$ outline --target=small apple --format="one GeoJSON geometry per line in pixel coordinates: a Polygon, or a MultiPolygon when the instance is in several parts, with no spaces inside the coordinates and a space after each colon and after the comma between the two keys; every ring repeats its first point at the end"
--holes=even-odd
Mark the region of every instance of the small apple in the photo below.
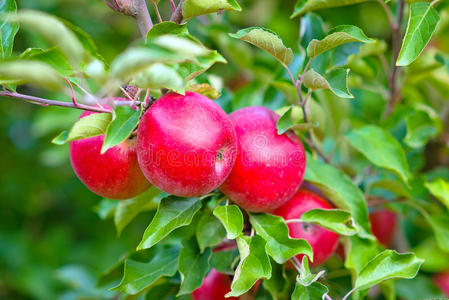
{"type": "MultiPolygon", "coordinates": [[[[314,255],[314,261],[310,265],[314,267],[323,264],[332,254],[337,248],[339,236],[335,233],[319,226],[314,224],[302,222],[293,222],[287,224],[289,229],[289,237],[305,239],[312,247],[314,255]]],[[[306,212],[312,209],[333,209],[332,205],[324,199],[317,195],[307,190],[301,189],[284,205],[276,210],[273,214],[280,216],[285,220],[298,219],[306,212]]],[[[301,261],[303,256],[298,254],[297,258],[301,261]]]]}
{"type": "Polygon", "coordinates": [[[370,218],[371,228],[373,233],[376,237],[380,243],[386,247],[389,247],[394,237],[395,230],[397,225],[397,221],[396,214],[392,211],[387,209],[383,209],[375,212],[370,213],[369,218],[370,218]]]}
{"type": "Polygon", "coordinates": [[[441,273],[440,273],[436,275],[433,277],[433,281],[441,290],[445,295],[447,297],[449,297],[449,271],[441,273]]]}
{"type": "Polygon", "coordinates": [[[289,131],[281,135],[277,134],[276,126],[279,116],[269,108],[253,106],[237,110],[229,115],[234,125],[238,141],[238,152],[236,162],[229,177],[219,189],[241,207],[252,212],[269,212],[279,207],[289,200],[298,189],[302,182],[306,165],[306,160],[304,148],[300,140],[294,133],[289,131]]]}
{"type": "Polygon", "coordinates": [[[193,300],[237,300],[240,298],[233,297],[225,298],[226,294],[231,291],[231,281],[230,277],[224,274],[220,273],[213,268],[204,280],[202,285],[192,293],[193,300]]]}
{"type": "Polygon", "coordinates": [[[230,173],[235,161],[237,147],[235,130],[228,116],[216,103],[202,95],[187,91],[185,95],[170,93],[163,96],[152,105],[142,117],[138,128],[137,149],[139,163],[143,172],[150,182],[163,191],[176,196],[189,197],[199,196],[210,192],[220,186],[230,173]]]}
{"type": "MultiPolygon", "coordinates": [[[[149,188],[150,184],[141,171],[138,163],[135,145],[136,141],[135,137],[127,140],[116,146],[109,149],[103,154],[100,153],[105,135],[100,135],[70,142],[70,157],[73,170],[81,181],[93,192],[103,197],[114,199],[127,199],[132,198],[140,194],[149,188]]],[[[86,111],[79,117],[82,118],[94,113],[86,111]]]]}

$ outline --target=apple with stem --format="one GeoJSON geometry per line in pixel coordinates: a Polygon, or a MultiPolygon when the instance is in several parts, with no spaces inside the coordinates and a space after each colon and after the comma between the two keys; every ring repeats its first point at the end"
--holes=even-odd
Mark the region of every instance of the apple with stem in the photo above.
{"type": "Polygon", "coordinates": [[[230,116],[236,131],[238,142],[238,152],[236,162],[231,173],[220,189],[225,194],[233,201],[243,208],[251,212],[267,212],[275,210],[289,200],[298,189],[303,180],[306,164],[306,160],[304,148],[298,137],[291,131],[278,135],[276,126],[279,116],[269,108],[254,106],[234,111],[230,116]]]}
{"type": "MultiPolygon", "coordinates": [[[[285,221],[292,220],[296,220],[287,223],[290,237],[304,239],[309,243],[313,250],[314,256],[314,261],[310,265],[314,267],[321,265],[333,254],[337,247],[339,236],[335,233],[317,225],[299,221],[299,220],[304,213],[312,209],[332,209],[333,207],[330,203],[321,197],[305,189],[301,189],[284,205],[272,213],[275,215],[281,216],[285,221]]],[[[302,261],[303,254],[296,257],[301,261],[302,261]]]]}
{"type": "Polygon", "coordinates": [[[185,96],[174,93],[165,94],[150,107],[142,117],[138,128],[137,149],[139,163],[143,172],[151,183],[163,191],[173,195],[185,197],[194,197],[206,194],[220,186],[228,176],[235,162],[237,145],[235,131],[230,119],[218,105],[206,97],[192,92],[186,92],[185,96]]]}
{"type": "MultiPolygon", "coordinates": [[[[136,147],[136,137],[129,138],[120,144],[109,149],[104,154],[100,154],[104,138],[104,135],[99,135],[70,142],[70,158],[73,170],[81,181],[93,192],[103,197],[114,199],[127,199],[132,198],[140,194],[146,190],[151,186],[140,169],[137,158],[136,147]]],[[[96,112],[85,111],[80,117],[80,119],[96,112]]]]}

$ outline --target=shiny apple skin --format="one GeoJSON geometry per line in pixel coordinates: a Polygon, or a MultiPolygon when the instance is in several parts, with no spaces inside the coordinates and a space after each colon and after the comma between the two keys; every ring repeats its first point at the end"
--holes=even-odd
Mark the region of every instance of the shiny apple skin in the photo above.
{"type": "Polygon", "coordinates": [[[137,149],[139,163],[144,174],[151,183],[163,191],[173,195],[185,197],[194,197],[206,194],[212,191],[222,184],[229,174],[235,161],[237,148],[235,131],[229,118],[226,114],[216,103],[202,95],[191,92],[186,92],[185,96],[173,93],[166,94],[156,101],[146,112],[142,117],[138,128],[137,149]]]}
{"type": "MultiPolygon", "coordinates": [[[[320,226],[313,224],[297,222],[287,223],[290,237],[305,239],[312,247],[314,255],[314,261],[310,265],[314,267],[321,265],[333,254],[337,247],[339,238],[339,235],[320,226]]],[[[283,217],[284,220],[299,219],[306,212],[312,209],[332,209],[333,207],[330,203],[321,197],[307,190],[301,189],[283,206],[276,210],[273,214],[283,217]]],[[[298,254],[297,258],[301,261],[303,256],[298,254]]]]}
{"type": "MultiPolygon", "coordinates": [[[[137,158],[136,148],[135,146],[136,142],[135,138],[126,140],[120,144],[109,149],[103,154],[101,154],[101,149],[105,135],[100,135],[70,142],[70,158],[72,167],[75,173],[78,177],[92,192],[103,197],[113,199],[127,199],[135,197],[148,189],[151,185],[145,177],[140,169],[137,158]]],[[[86,111],[79,117],[82,118],[94,113],[86,111]]]]}
{"type": "Polygon", "coordinates": [[[277,134],[276,126],[279,116],[269,108],[254,106],[237,110],[229,115],[235,127],[238,141],[238,153],[235,165],[225,183],[219,189],[241,207],[251,212],[270,212],[281,206],[289,200],[298,189],[302,182],[306,165],[306,158],[304,148],[300,140],[294,133],[289,131],[281,135],[277,134]]]}
{"type": "Polygon", "coordinates": [[[232,281],[227,275],[220,273],[213,268],[206,277],[203,282],[201,286],[192,293],[192,299],[195,300],[237,300],[240,298],[234,297],[225,298],[226,294],[231,291],[231,285],[232,281]]]}
{"type": "Polygon", "coordinates": [[[371,229],[373,233],[376,237],[380,243],[386,247],[390,246],[393,240],[397,223],[397,216],[393,211],[386,209],[381,210],[370,213],[369,217],[371,224],[371,229]]]}

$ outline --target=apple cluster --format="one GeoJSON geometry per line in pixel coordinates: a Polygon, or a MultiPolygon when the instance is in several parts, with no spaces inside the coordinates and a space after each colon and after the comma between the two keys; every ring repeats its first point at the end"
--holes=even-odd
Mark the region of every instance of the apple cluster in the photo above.
{"type": "MultiPolygon", "coordinates": [[[[216,103],[204,96],[193,92],[186,92],[185,95],[170,93],[164,95],[151,105],[142,116],[138,128],[137,136],[132,137],[100,154],[104,136],[91,137],[70,142],[70,156],[73,169],[82,182],[92,191],[101,196],[113,199],[128,199],[139,195],[152,185],[169,194],[184,197],[198,197],[217,189],[242,208],[250,212],[265,212],[280,216],[286,220],[297,220],[306,212],[312,209],[330,209],[334,207],[319,192],[301,187],[306,167],[306,155],[301,141],[291,130],[279,135],[275,126],[280,116],[268,108],[256,106],[242,108],[227,115],[216,103]]],[[[289,233],[292,238],[302,238],[308,241],[314,251],[314,260],[311,266],[321,265],[334,253],[338,245],[339,236],[335,233],[316,225],[302,222],[288,222],[289,233]]],[[[193,295],[194,299],[223,299],[230,288],[230,278],[212,269],[202,285],[193,295]]],[[[390,242],[394,228],[394,215],[382,213],[371,216],[374,233],[385,246],[390,242]]],[[[83,112],[82,118],[93,112],[83,112]]]]}

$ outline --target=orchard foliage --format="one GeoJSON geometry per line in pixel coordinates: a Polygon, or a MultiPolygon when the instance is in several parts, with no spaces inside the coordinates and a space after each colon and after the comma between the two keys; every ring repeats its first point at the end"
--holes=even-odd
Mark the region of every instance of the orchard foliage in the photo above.
{"type": "MultiPolygon", "coordinates": [[[[28,1],[0,0],[0,63],[1,129],[10,133],[0,135],[7,148],[0,164],[12,168],[0,175],[0,204],[14,213],[0,216],[7,226],[0,230],[0,297],[48,299],[60,296],[66,299],[198,299],[210,297],[240,297],[244,299],[417,299],[440,297],[448,290],[444,274],[449,271],[449,101],[449,7],[445,1],[363,0],[260,0],[256,1],[212,0],[148,1],[148,8],[143,0],[58,1],[54,5],[28,1]],[[301,187],[325,204],[304,208],[296,218],[285,217],[296,205],[289,203],[279,213],[255,208],[245,210],[241,201],[233,201],[229,183],[218,189],[225,179],[207,178],[209,192],[171,195],[161,183],[128,200],[96,199],[86,202],[91,195],[68,175],[68,147],[96,139],[78,153],[83,160],[94,147],[104,156],[113,151],[124,154],[123,145],[144,134],[150,141],[175,136],[170,125],[190,136],[189,125],[199,127],[206,113],[182,115],[182,122],[176,123],[184,107],[173,113],[168,105],[157,115],[151,111],[157,101],[171,97],[171,91],[191,98],[194,92],[214,100],[209,109],[230,113],[249,106],[264,106],[280,114],[272,120],[275,135],[304,144],[306,159],[305,170],[295,170],[298,182],[305,176],[301,187]],[[339,240],[328,247],[327,261],[313,264],[320,247],[322,233],[339,240]],[[33,143],[42,143],[35,149],[15,119],[25,120],[32,117],[33,143]],[[111,236],[111,223],[98,223],[89,207],[93,204],[100,219],[111,219],[119,237],[111,236]],[[23,237],[14,221],[19,218],[26,224],[23,237]],[[18,100],[45,106],[32,111],[18,100]],[[76,109],[95,112],[79,118],[76,109]],[[43,183],[50,190],[35,195],[43,183]],[[288,231],[306,232],[299,239],[288,231]],[[34,202],[52,198],[41,207],[34,202]],[[10,140],[20,150],[17,154],[10,145],[10,140]],[[143,132],[142,119],[151,132],[143,132]],[[51,147],[41,142],[53,141],[51,147]]],[[[254,181],[260,186],[246,198],[265,197],[271,191],[283,190],[282,171],[271,178],[267,174],[237,177],[236,184],[254,181]]],[[[120,164],[107,163],[85,182],[71,159],[79,178],[88,186],[108,169],[111,174],[123,170],[120,164]]],[[[204,126],[204,132],[208,134],[216,128],[204,126]]],[[[109,189],[117,194],[117,184],[109,189]]],[[[260,122],[255,117],[246,123],[260,122]]],[[[176,144],[182,154],[184,145],[176,144]]]]}

